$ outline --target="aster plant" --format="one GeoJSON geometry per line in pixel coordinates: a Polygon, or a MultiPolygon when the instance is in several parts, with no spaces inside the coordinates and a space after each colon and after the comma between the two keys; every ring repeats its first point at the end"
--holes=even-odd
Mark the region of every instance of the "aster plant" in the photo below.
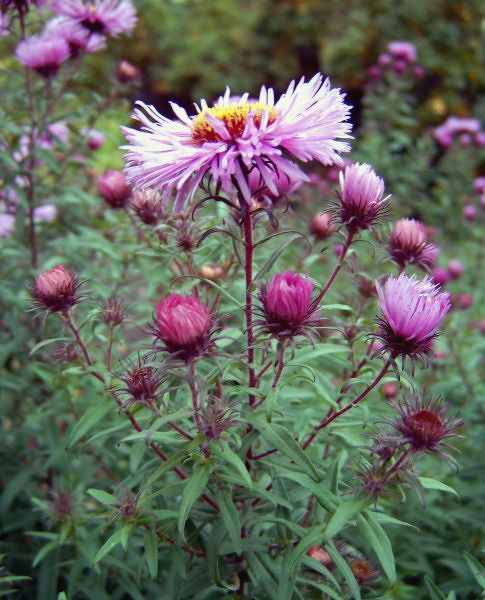
{"type": "MultiPolygon", "coordinates": [[[[142,77],[138,67],[122,59],[109,78],[110,94],[98,104],[81,109],[82,120],[70,116],[68,92],[82,70],[84,56],[107,49],[113,37],[132,34],[138,18],[131,0],[52,0],[38,12],[41,2],[1,2],[1,13],[10,21],[12,56],[26,86],[25,118],[6,141],[14,165],[1,191],[0,236],[9,243],[19,229],[31,255],[18,261],[31,283],[32,316],[24,343],[34,376],[16,404],[24,422],[21,457],[34,482],[22,497],[9,487],[5,497],[28,498],[49,519],[46,533],[32,516],[28,528],[35,545],[35,568],[47,569],[54,559],[69,597],[88,592],[94,597],[234,598],[300,598],[317,594],[341,599],[392,594],[402,583],[387,524],[399,525],[393,514],[396,498],[409,507],[430,481],[438,489],[455,452],[449,443],[464,423],[418,388],[439,385],[436,351],[451,308],[450,295],[436,282],[438,252],[429,232],[417,218],[399,218],[385,244],[386,262],[377,259],[394,188],[370,158],[348,160],[352,128],[346,95],[321,74],[288,83],[280,94],[265,85],[255,94],[226,91],[212,103],[201,99],[191,113],[173,102],[170,117],[137,100],[130,126],[122,126],[124,168],[108,152],[96,163],[96,152],[111,142],[97,120],[122,91],[131,97],[142,77]],[[56,202],[67,185],[66,208],[56,202]],[[432,278],[411,273],[414,268],[432,272],[432,278]],[[37,422],[22,405],[27,397],[37,422]]],[[[417,66],[416,46],[404,41],[389,43],[380,67],[409,72],[417,66]]],[[[443,272],[450,286],[468,277],[461,264],[452,261],[443,272]]],[[[7,368],[20,370],[18,356],[11,354],[7,368]]],[[[454,308],[470,302],[459,289],[454,308]]],[[[474,392],[458,356],[457,368],[474,392]]],[[[6,487],[17,477],[5,474],[6,487]]]]}

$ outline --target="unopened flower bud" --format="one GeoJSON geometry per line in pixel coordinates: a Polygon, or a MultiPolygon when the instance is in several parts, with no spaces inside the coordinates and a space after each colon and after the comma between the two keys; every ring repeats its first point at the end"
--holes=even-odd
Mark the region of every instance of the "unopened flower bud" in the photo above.
{"type": "Polygon", "coordinates": [[[477,210],[475,206],[471,205],[465,205],[463,209],[463,213],[464,219],[470,222],[472,222],[476,220],[477,216],[477,210]]]}
{"type": "Polygon", "coordinates": [[[423,224],[413,219],[408,219],[404,218],[397,221],[394,226],[389,239],[389,254],[398,265],[403,268],[409,263],[413,263],[424,268],[430,268],[436,261],[438,254],[438,248],[432,244],[427,244],[427,239],[426,230],[423,224]]]}
{"type": "Polygon", "coordinates": [[[465,269],[462,263],[457,259],[453,259],[449,261],[447,268],[449,276],[454,280],[459,279],[463,274],[465,269]]]}
{"type": "Polygon", "coordinates": [[[322,241],[326,239],[332,235],[335,231],[335,226],[332,221],[332,216],[328,213],[323,212],[314,216],[310,223],[309,230],[318,240],[322,241]]]}
{"type": "Polygon", "coordinates": [[[77,293],[79,285],[76,274],[68,270],[63,265],[59,265],[44,272],[37,276],[32,292],[33,297],[40,307],[52,312],[67,311],[80,300],[77,293]]]}
{"type": "Polygon", "coordinates": [[[364,276],[358,276],[358,290],[361,296],[365,298],[371,298],[377,294],[375,286],[374,281],[364,276]]]}
{"type": "Polygon", "coordinates": [[[156,225],[162,216],[162,198],[160,192],[153,190],[147,189],[145,190],[135,191],[131,200],[130,206],[134,211],[142,222],[148,225],[156,225]]]}
{"type": "Polygon", "coordinates": [[[438,285],[443,286],[449,282],[451,278],[449,273],[446,269],[439,267],[432,270],[431,276],[434,283],[438,285]]]}
{"type": "Polygon", "coordinates": [[[264,329],[269,333],[283,337],[296,335],[303,326],[311,324],[316,313],[316,309],[313,300],[314,283],[307,277],[291,271],[275,275],[260,291],[260,297],[264,319],[264,329]]]}
{"type": "Polygon", "coordinates": [[[124,318],[124,310],[123,303],[115,297],[111,297],[107,299],[103,308],[103,321],[109,326],[114,327],[119,326],[123,322],[124,318]]]}
{"type": "Polygon", "coordinates": [[[337,208],[338,217],[341,223],[346,226],[347,230],[353,234],[371,227],[379,220],[385,210],[388,203],[388,197],[384,197],[384,182],[374,171],[370,165],[356,163],[347,167],[340,174],[340,202],[337,208]]]}
{"type": "Polygon", "coordinates": [[[200,276],[211,281],[216,281],[221,279],[224,277],[225,273],[224,269],[219,265],[215,265],[207,264],[200,268],[200,276]]]}
{"type": "Polygon", "coordinates": [[[140,74],[139,70],[136,66],[125,60],[121,60],[116,69],[116,74],[117,78],[120,83],[128,83],[133,81],[139,78],[140,74]]]}
{"type": "Polygon", "coordinates": [[[383,394],[386,399],[392,399],[396,397],[398,393],[399,389],[397,384],[394,382],[386,382],[382,387],[381,389],[383,394]]]}
{"type": "Polygon", "coordinates": [[[361,585],[367,585],[375,580],[379,577],[380,573],[368,560],[364,559],[353,559],[349,561],[349,565],[351,569],[353,574],[357,580],[361,585]]]}
{"type": "Polygon", "coordinates": [[[126,180],[125,176],[122,171],[109,170],[99,177],[98,182],[98,190],[103,199],[107,202],[108,205],[115,209],[119,209],[124,207],[131,195],[131,190],[126,180]]]}
{"type": "Polygon", "coordinates": [[[169,352],[180,352],[182,357],[189,357],[200,352],[206,346],[212,323],[212,318],[209,308],[196,297],[177,294],[171,294],[159,302],[156,308],[156,335],[165,345],[169,352]]]}
{"type": "Polygon", "coordinates": [[[325,549],[320,545],[315,545],[307,550],[307,555],[321,563],[323,566],[329,567],[333,565],[333,560],[325,549]]]}
{"type": "Polygon", "coordinates": [[[453,306],[459,309],[464,310],[468,310],[473,304],[473,298],[472,294],[468,293],[460,293],[453,296],[452,300],[453,306]]]}

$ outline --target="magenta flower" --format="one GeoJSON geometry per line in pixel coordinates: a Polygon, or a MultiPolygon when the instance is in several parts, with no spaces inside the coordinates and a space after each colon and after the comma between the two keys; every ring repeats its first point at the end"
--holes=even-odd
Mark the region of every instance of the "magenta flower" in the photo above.
{"type": "Polygon", "coordinates": [[[356,163],[347,167],[340,174],[340,185],[339,202],[336,208],[338,220],[348,229],[349,233],[354,234],[361,230],[367,229],[374,225],[385,212],[388,204],[389,196],[384,197],[384,181],[378,177],[370,165],[356,163]]]}
{"type": "Polygon", "coordinates": [[[477,216],[477,210],[475,206],[473,205],[465,205],[463,209],[463,213],[464,219],[470,222],[472,222],[476,220],[477,216]]]}
{"type": "Polygon", "coordinates": [[[48,22],[45,29],[45,34],[52,37],[59,37],[65,40],[69,47],[71,57],[76,57],[82,52],[91,53],[101,49],[105,46],[105,38],[100,35],[92,34],[79,23],[69,18],[57,17],[48,22]]]}
{"type": "Polygon", "coordinates": [[[38,306],[52,312],[67,311],[79,301],[78,291],[79,283],[76,274],[65,268],[64,265],[59,265],[51,269],[43,272],[36,278],[32,291],[32,295],[38,306]]]}
{"type": "Polygon", "coordinates": [[[136,12],[131,0],[90,0],[86,2],[83,0],[54,0],[53,8],[57,14],[70,18],[77,22],[91,34],[110,36],[116,36],[123,33],[128,33],[132,31],[136,24],[137,20],[136,12]]]}
{"type": "Polygon", "coordinates": [[[320,322],[316,318],[318,309],[313,300],[314,283],[307,277],[295,272],[290,271],[277,274],[260,290],[261,312],[262,319],[257,323],[260,327],[262,333],[270,334],[280,338],[291,337],[305,333],[305,327],[314,326],[320,322]]]}
{"type": "Polygon", "coordinates": [[[154,327],[154,332],[157,338],[164,343],[164,349],[171,353],[176,353],[178,357],[187,360],[191,359],[207,350],[210,344],[210,337],[213,320],[209,308],[194,296],[188,296],[172,293],[159,302],[156,308],[156,321],[154,327]]]}
{"type": "Polygon", "coordinates": [[[447,267],[450,278],[454,280],[459,279],[463,274],[465,270],[463,263],[457,259],[451,259],[449,262],[447,267]]]}
{"type": "Polygon", "coordinates": [[[230,89],[210,108],[204,99],[195,116],[189,116],[184,109],[172,102],[172,107],[177,119],[172,121],[158,113],[154,107],[139,102],[133,116],[142,124],[142,131],[123,127],[127,140],[126,171],[129,181],[137,188],[151,187],[163,190],[166,200],[173,191],[176,195],[174,210],[180,211],[187,200],[191,198],[206,175],[228,194],[234,194],[236,185],[244,201],[249,204],[251,197],[248,172],[256,170],[261,180],[272,195],[278,195],[278,180],[281,176],[289,181],[308,180],[293,159],[304,161],[316,160],[325,165],[342,162],[339,153],[349,151],[349,145],[341,140],[350,138],[349,108],[343,101],[344,95],[337,89],[330,89],[330,82],[317,73],[310,81],[291,82],[286,92],[276,102],[273,89],[262,87],[258,100],[252,101],[246,93],[237,100],[231,98],[230,89]]]}
{"type": "Polygon", "coordinates": [[[52,77],[56,75],[61,65],[69,58],[70,54],[68,45],[62,37],[50,36],[43,35],[41,36],[33,36],[19,43],[16,50],[16,55],[19,61],[28,68],[35,71],[40,75],[46,78],[52,77]]]}
{"type": "Polygon", "coordinates": [[[98,178],[98,191],[108,205],[115,209],[124,208],[131,195],[131,190],[122,171],[108,170],[98,178]]]}
{"type": "Polygon", "coordinates": [[[404,218],[397,221],[394,226],[389,239],[389,252],[394,261],[402,268],[409,264],[415,264],[423,268],[428,269],[432,267],[435,263],[439,253],[438,249],[435,245],[427,243],[427,239],[426,230],[423,224],[413,219],[408,219],[404,218]]]}
{"type": "Polygon", "coordinates": [[[449,282],[451,278],[448,270],[441,267],[437,267],[432,270],[431,277],[434,283],[440,286],[444,286],[449,282]]]}
{"type": "Polygon", "coordinates": [[[436,338],[439,326],[451,307],[449,294],[440,290],[428,277],[418,281],[415,277],[402,274],[397,278],[389,277],[383,285],[376,283],[376,287],[382,314],[379,320],[380,329],[376,337],[382,341],[384,346],[384,351],[389,353],[392,359],[400,356],[414,359],[427,356],[432,349],[432,342],[436,338]]]}
{"type": "Polygon", "coordinates": [[[416,61],[417,57],[416,47],[412,43],[404,41],[393,41],[388,44],[388,51],[394,58],[399,59],[407,63],[411,63],[416,61]]]}

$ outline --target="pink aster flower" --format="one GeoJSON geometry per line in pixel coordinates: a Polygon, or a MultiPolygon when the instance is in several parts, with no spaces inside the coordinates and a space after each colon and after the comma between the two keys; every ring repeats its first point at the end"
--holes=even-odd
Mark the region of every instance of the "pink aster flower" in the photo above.
{"type": "Polygon", "coordinates": [[[57,17],[47,23],[45,30],[45,34],[53,37],[57,36],[65,40],[69,47],[71,57],[77,57],[82,51],[91,53],[101,49],[105,46],[105,39],[102,35],[92,34],[78,22],[69,18],[57,17]]]}
{"type": "Polygon", "coordinates": [[[261,303],[261,314],[262,318],[258,323],[262,333],[270,334],[280,338],[291,337],[304,333],[306,327],[319,324],[316,318],[318,309],[313,299],[314,285],[308,277],[295,272],[291,271],[277,274],[261,289],[259,296],[261,303]]]}
{"type": "Polygon", "coordinates": [[[54,221],[57,217],[57,207],[51,204],[47,204],[38,207],[34,209],[34,222],[41,222],[50,223],[54,221]]]}
{"type": "Polygon", "coordinates": [[[15,229],[15,215],[9,214],[0,214],[0,238],[5,238],[10,237],[13,233],[15,229]]]}
{"type": "Polygon", "coordinates": [[[375,172],[370,165],[356,163],[347,167],[340,174],[340,185],[339,202],[336,208],[338,220],[347,227],[349,233],[356,233],[361,230],[367,229],[374,225],[384,213],[387,207],[389,196],[384,197],[384,182],[375,172]]]}
{"type": "Polygon", "coordinates": [[[349,145],[342,140],[350,138],[349,108],[343,101],[344,95],[337,89],[331,89],[329,81],[318,74],[308,81],[291,82],[286,92],[276,101],[273,89],[262,87],[257,101],[250,100],[247,93],[234,101],[229,90],[210,108],[203,99],[195,116],[190,116],[179,105],[171,104],[177,119],[171,120],[158,113],[154,107],[139,102],[133,116],[143,125],[141,131],[123,127],[127,139],[126,170],[129,181],[137,188],[151,187],[163,190],[166,200],[173,191],[176,196],[174,210],[180,211],[187,200],[192,198],[205,176],[227,193],[232,195],[237,186],[241,200],[249,204],[251,195],[247,174],[255,169],[271,194],[278,195],[277,179],[283,177],[290,181],[308,180],[294,160],[306,161],[315,160],[326,165],[341,163],[340,153],[349,151],[349,145]]]}
{"type": "Polygon", "coordinates": [[[411,63],[416,61],[417,56],[416,47],[412,43],[404,41],[393,41],[388,44],[388,51],[394,58],[399,59],[407,63],[411,63]]]}
{"type": "Polygon", "coordinates": [[[424,268],[430,268],[435,264],[439,251],[435,245],[427,243],[427,239],[426,230],[423,224],[413,219],[408,219],[404,218],[397,221],[394,226],[389,239],[389,252],[394,261],[403,269],[407,264],[412,263],[424,268]]]}
{"type": "Polygon", "coordinates": [[[137,20],[136,12],[131,0],[54,0],[53,9],[60,15],[71,18],[92,34],[111,36],[116,36],[123,33],[128,33],[132,31],[136,24],[137,20]]]}
{"type": "Polygon", "coordinates": [[[19,43],[16,50],[16,55],[19,61],[28,68],[33,70],[43,77],[47,78],[55,76],[63,62],[69,58],[70,54],[68,45],[62,37],[41,35],[43,36],[33,36],[19,43]]]}
{"type": "Polygon", "coordinates": [[[414,359],[427,356],[431,351],[433,341],[436,337],[440,324],[451,307],[449,294],[441,291],[428,277],[418,281],[414,276],[410,277],[403,273],[397,278],[389,277],[383,285],[376,283],[379,302],[382,313],[379,321],[380,329],[376,337],[382,341],[384,351],[389,353],[392,359],[400,356],[414,359]]]}

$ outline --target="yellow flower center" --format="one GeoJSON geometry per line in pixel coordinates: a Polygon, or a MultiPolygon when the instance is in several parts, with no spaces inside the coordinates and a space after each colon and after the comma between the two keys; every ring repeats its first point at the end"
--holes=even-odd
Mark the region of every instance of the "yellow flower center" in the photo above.
{"type": "Polygon", "coordinates": [[[278,112],[272,107],[260,102],[238,102],[228,105],[211,107],[198,114],[193,120],[192,125],[192,134],[193,140],[199,143],[222,141],[221,137],[215,130],[210,123],[207,117],[209,115],[223,122],[230,135],[233,139],[240,137],[244,131],[249,115],[252,114],[255,125],[259,127],[264,113],[268,112],[268,123],[270,124],[275,121],[278,112]]]}

